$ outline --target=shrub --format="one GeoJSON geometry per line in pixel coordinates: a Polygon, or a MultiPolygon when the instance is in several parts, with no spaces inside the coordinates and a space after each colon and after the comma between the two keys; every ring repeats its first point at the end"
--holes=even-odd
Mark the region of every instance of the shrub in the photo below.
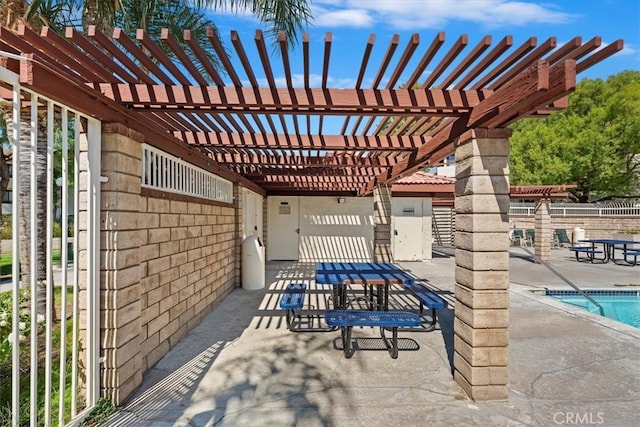
{"type": "Polygon", "coordinates": [[[11,216],[9,215],[2,215],[0,221],[0,240],[8,240],[12,239],[12,225],[11,216]]]}
{"type": "Polygon", "coordinates": [[[90,412],[81,425],[85,427],[94,426],[98,426],[102,424],[112,414],[118,411],[118,410],[111,401],[105,398],[100,398],[94,407],[90,412]]]}
{"type": "MultiPolygon", "coordinates": [[[[0,294],[0,362],[11,361],[12,344],[16,338],[22,341],[27,340],[31,333],[31,318],[30,314],[23,310],[20,315],[19,320],[19,337],[13,337],[12,328],[13,317],[12,302],[12,292],[5,292],[0,294]]],[[[19,306],[26,306],[29,302],[29,289],[20,289],[19,306]]],[[[43,323],[45,319],[38,319],[39,324],[43,323]]]]}

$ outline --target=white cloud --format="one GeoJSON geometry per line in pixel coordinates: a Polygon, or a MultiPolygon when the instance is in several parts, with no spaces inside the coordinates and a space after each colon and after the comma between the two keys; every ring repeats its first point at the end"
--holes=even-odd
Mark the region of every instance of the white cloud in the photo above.
{"type": "Polygon", "coordinates": [[[640,59],[640,52],[635,46],[635,45],[625,42],[623,48],[618,54],[632,56],[639,57],[640,59]]]}
{"type": "Polygon", "coordinates": [[[326,11],[322,11],[313,21],[314,25],[322,27],[350,27],[365,28],[373,26],[375,22],[374,18],[368,11],[361,9],[348,9],[350,10],[326,11]]]}
{"type": "MultiPolygon", "coordinates": [[[[351,88],[355,87],[356,79],[354,78],[334,78],[329,75],[327,82],[327,86],[335,89],[346,88],[351,88]]],[[[322,84],[322,75],[311,73],[309,77],[309,84],[310,88],[320,88],[322,84]]],[[[292,74],[292,84],[294,88],[304,88],[304,74],[292,74]]],[[[282,88],[286,88],[286,78],[283,76],[275,76],[274,79],[276,87],[282,88]]],[[[268,82],[266,78],[258,78],[257,82],[260,87],[268,87],[268,82]]],[[[242,83],[246,88],[252,86],[248,80],[243,80],[242,83]]],[[[365,87],[369,86],[363,85],[365,87]]]]}
{"type": "MultiPolygon", "coordinates": [[[[631,61],[635,61],[636,66],[632,65],[632,67],[637,68],[640,64],[640,51],[636,45],[629,43],[625,41],[624,45],[622,50],[614,54],[614,56],[623,56],[626,58],[631,58],[631,61]]],[[[603,42],[600,49],[605,48],[609,44],[603,42]]]]}
{"type": "Polygon", "coordinates": [[[447,24],[454,21],[479,24],[488,28],[507,26],[534,24],[558,24],[566,22],[573,16],[563,12],[553,5],[510,0],[462,0],[456,1],[444,0],[315,0],[312,4],[315,25],[331,27],[347,26],[360,27],[372,27],[376,25],[389,25],[403,30],[420,29],[441,29],[447,24]]]}
{"type": "MultiPolygon", "coordinates": [[[[357,79],[347,78],[334,79],[330,76],[329,75],[327,85],[332,88],[354,88],[357,79]]],[[[322,75],[311,73],[309,76],[309,84],[311,88],[320,88],[322,83],[322,75]]],[[[300,88],[304,87],[304,74],[292,74],[292,84],[294,88],[300,88]]],[[[277,87],[286,87],[286,79],[284,76],[274,77],[277,87]]],[[[258,79],[258,83],[262,86],[267,87],[269,83],[264,79],[258,79]]]]}

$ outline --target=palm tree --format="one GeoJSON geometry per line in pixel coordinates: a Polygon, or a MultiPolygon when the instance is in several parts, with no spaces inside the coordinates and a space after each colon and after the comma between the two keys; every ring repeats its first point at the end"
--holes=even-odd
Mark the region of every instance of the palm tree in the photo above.
{"type": "MultiPolygon", "coordinates": [[[[29,178],[31,167],[31,156],[30,113],[31,109],[28,107],[20,111],[19,124],[19,149],[20,157],[18,164],[14,164],[14,173],[20,174],[19,187],[14,189],[20,196],[19,210],[20,262],[22,267],[21,278],[21,286],[29,288],[34,279],[36,283],[36,312],[44,315],[46,308],[46,258],[46,199],[44,198],[47,193],[46,158],[46,130],[42,121],[38,119],[36,143],[36,206],[31,206],[31,198],[32,190],[29,178]],[[36,234],[36,260],[31,260],[31,239],[32,233],[36,234]],[[37,260],[35,277],[31,277],[31,264],[37,260]],[[36,224],[31,223],[31,210],[36,210],[36,224]]],[[[0,20],[7,29],[16,30],[19,25],[26,25],[33,29],[37,30],[43,26],[57,28],[63,14],[63,5],[56,2],[39,0],[33,2],[9,0],[0,9],[0,20]]],[[[5,132],[13,128],[14,120],[13,113],[10,106],[0,105],[0,109],[6,125],[5,132]]]]}
{"type": "Polygon", "coordinates": [[[223,9],[228,8],[233,11],[245,10],[249,11],[263,23],[269,24],[268,32],[275,38],[279,31],[285,31],[288,39],[292,40],[291,47],[297,43],[297,34],[312,18],[311,11],[307,0],[215,0],[204,2],[209,4],[215,9],[223,9]]]}
{"type": "MultiPolygon", "coordinates": [[[[178,40],[182,40],[184,29],[189,29],[209,58],[214,67],[220,70],[221,65],[213,48],[207,39],[207,31],[210,27],[217,32],[215,23],[207,17],[207,10],[249,11],[262,22],[268,25],[267,29],[275,48],[278,33],[283,30],[292,42],[288,46],[292,49],[297,42],[297,34],[312,19],[308,0],[149,0],[145,1],[133,0],[85,0],[76,4],[75,14],[82,17],[81,21],[70,19],[69,23],[76,27],[81,24],[84,29],[93,24],[99,29],[108,34],[116,27],[124,30],[131,38],[135,39],[136,30],[142,29],[153,39],[157,40],[161,30],[165,28],[178,40]]],[[[199,70],[205,78],[209,76],[201,65],[199,70]]],[[[172,58],[173,52],[166,47],[166,53],[172,58]]],[[[193,56],[194,65],[201,63],[193,56]]],[[[191,49],[184,50],[191,56],[191,49]]],[[[160,48],[165,48],[165,44],[160,44],[160,48]]]]}
{"type": "MultiPolygon", "coordinates": [[[[274,36],[280,31],[285,31],[289,39],[293,41],[292,46],[297,42],[297,34],[312,18],[309,0],[149,0],[145,1],[133,0],[87,0],[72,2],[80,6],[82,19],[81,23],[83,28],[93,25],[106,32],[117,26],[126,29],[140,29],[149,30],[153,27],[172,29],[174,23],[178,23],[179,19],[175,19],[176,13],[184,17],[187,11],[193,16],[188,21],[195,22],[192,18],[199,14],[204,15],[207,9],[214,10],[249,11],[263,23],[268,25],[267,32],[274,36]]],[[[187,28],[194,30],[190,25],[179,29],[187,28]]],[[[180,33],[173,33],[179,39],[180,33]]]]}

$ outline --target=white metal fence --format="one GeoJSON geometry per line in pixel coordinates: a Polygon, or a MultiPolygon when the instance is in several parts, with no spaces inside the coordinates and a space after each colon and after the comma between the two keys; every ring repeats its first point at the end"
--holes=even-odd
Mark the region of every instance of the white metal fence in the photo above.
{"type": "Polygon", "coordinates": [[[143,154],[141,184],[144,187],[207,199],[231,203],[233,202],[233,183],[220,177],[186,162],[179,158],[157,149],[147,144],[143,144],[143,154]]]}
{"type": "MultiPolygon", "coordinates": [[[[555,216],[565,217],[578,216],[603,217],[640,217],[640,204],[589,204],[567,203],[550,203],[550,215],[555,216]]],[[[510,208],[510,215],[515,215],[534,216],[535,210],[535,203],[511,203],[510,208]]]]}
{"type": "Polygon", "coordinates": [[[3,387],[11,386],[11,402],[0,401],[0,422],[14,425],[63,425],[76,422],[94,406],[99,396],[99,268],[100,122],[48,99],[21,86],[17,75],[0,67],[0,111],[7,123],[6,136],[11,148],[12,178],[10,190],[12,194],[11,218],[12,238],[11,253],[3,253],[2,258],[11,257],[12,270],[4,279],[0,289],[0,374],[3,387]],[[54,250],[53,238],[60,235],[60,250],[54,250]]]}

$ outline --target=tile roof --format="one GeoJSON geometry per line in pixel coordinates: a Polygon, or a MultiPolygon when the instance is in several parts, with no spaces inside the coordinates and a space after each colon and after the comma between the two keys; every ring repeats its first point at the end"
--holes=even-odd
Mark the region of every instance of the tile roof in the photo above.
{"type": "Polygon", "coordinates": [[[394,184],[404,185],[425,184],[439,185],[454,184],[455,182],[455,178],[431,174],[423,171],[418,171],[413,174],[398,180],[394,184]]]}

